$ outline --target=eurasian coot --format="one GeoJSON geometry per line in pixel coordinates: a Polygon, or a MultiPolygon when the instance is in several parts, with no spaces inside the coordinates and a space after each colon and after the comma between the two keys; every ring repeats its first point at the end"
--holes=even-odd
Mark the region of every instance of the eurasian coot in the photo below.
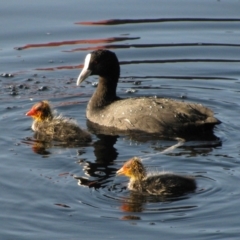
{"type": "Polygon", "coordinates": [[[84,66],[77,80],[77,85],[79,85],[90,75],[99,75],[99,82],[96,90],[88,104],[86,112],[87,119],[92,123],[100,127],[105,127],[115,129],[122,131],[133,131],[154,134],[160,137],[169,137],[167,138],[181,137],[185,139],[191,139],[197,136],[206,136],[212,133],[215,125],[221,123],[219,120],[214,117],[212,110],[199,104],[172,100],[167,98],[147,97],[143,97],[122,99],[117,96],[116,90],[120,73],[120,67],[116,54],[108,50],[97,50],[86,55],[84,66]]]}

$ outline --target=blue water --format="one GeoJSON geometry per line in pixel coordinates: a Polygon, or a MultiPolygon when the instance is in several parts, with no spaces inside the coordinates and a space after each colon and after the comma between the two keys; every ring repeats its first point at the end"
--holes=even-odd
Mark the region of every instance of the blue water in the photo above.
{"type": "Polygon", "coordinates": [[[0,199],[1,239],[105,239],[238,239],[240,222],[238,213],[240,192],[239,184],[240,176],[240,143],[239,125],[240,93],[240,43],[240,20],[239,16],[240,0],[218,1],[207,0],[203,1],[184,0],[155,1],[81,1],[71,0],[67,2],[59,0],[37,2],[9,0],[2,4],[0,12],[0,76],[0,103],[0,152],[0,178],[1,194],[0,199]],[[212,109],[222,122],[214,131],[220,142],[187,142],[182,146],[163,154],[161,152],[178,142],[174,141],[156,140],[142,142],[123,136],[118,137],[93,135],[93,144],[79,147],[69,147],[52,144],[43,146],[34,143],[31,128],[31,119],[24,115],[36,101],[48,99],[59,113],[76,119],[81,127],[87,128],[85,113],[87,103],[95,89],[91,84],[97,81],[96,75],[90,78],[79,87],[76,86],[76,81],[87,53],[98,48],[108,48],[116,53],[121,64],[121,76],[117,94],[122,97],[147,96],[163,96],[186,101],[202,103],[212,109]],[[171,171],[196,177],[198,187],[196,192],[176,199],[157,199],[136,197],[126,189],[127,179],[123,177],[116,177],[115,173],[125,161],[134,156],[142,157],[145,166],[150,170],[171,171]],[[75,177],[86,177],[89,181],[100,183],[100,187],[87,187],[80,184],[75,177]],[[134,93],[129,93],[128,89],[135,89],[134,93]],[[140,85],[133,84],[140,80],[140,85]]]}

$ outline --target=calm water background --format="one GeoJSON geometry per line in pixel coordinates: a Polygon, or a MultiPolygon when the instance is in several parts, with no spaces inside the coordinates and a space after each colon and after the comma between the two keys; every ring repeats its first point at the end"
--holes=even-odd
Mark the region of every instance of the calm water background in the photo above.
{"type": "Polygon", "coordinates": [[[240,177],[240,137],[239,120],[240,98],[240,27],[240,0],[211,1],[176,0],[160,1],[96,1],[56,0],[48,1],[8,0],[1,4],[0,15],[0,74],[9,73],[14,77],[0,76],[0,83],[0,130],[0,149],[1,153],[0,184],[1,188],[0,203],[0,214],[1,222],[0,239],[99,239],[160,239],[239,239],[240,177]],[[67,116],[75,118],[82,127],[86,128],[85,108],[87,103],[95,89],[91,83],[97,81],[96,76],[92,77],[80,87],[76,87],[76,79],[81,69],[86,54],[96,48],[108,48],[115,51],[121,63],[121,76],[118,92],[121,97],[140,96],[145,95],[170,97],[176,99],[201,103],[211,108],[222,122],[215,130],[215,134],[221,139],[220,143],[190,142],[164,155],[160,152],[177,143],[173,141],[153,141],[141,142],[125,137],[93,136],[93,145],[72,148],[53,145],[40,146],[32,141],[31,120],[24,115],[37,100],[49,99],[57,110],[67,116]],[[125,187],[128,179],[114,176],[116,171],[131,156],[142,156],[145,165],[152,170],[163,170],[196,176],[198,188],[195,193],[176,199],[164,199],[142,198],[132,195],[125,187]],[[90,188],[79,185],[74,176],[85,177],[102,185],[98,188],[90,188]],[[128,89],[138,90],[129,94],[128,89]],[[140,81],[141,85],[135,85],[136,81],[140,81]]]}

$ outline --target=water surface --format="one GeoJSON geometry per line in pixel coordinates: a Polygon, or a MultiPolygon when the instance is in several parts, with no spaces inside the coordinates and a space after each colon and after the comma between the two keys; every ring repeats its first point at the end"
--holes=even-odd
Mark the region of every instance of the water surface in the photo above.
{"type": "Polygon", "coordinates": [[[0,175],[1,187],[1,239],[96,239],[100,237],[107,239],[139,238],[164,239],[239,239],[239,216],[238,212],[240,192],[238,183],[240,179],[239,169],[240,141],[239,132],[240,73],[239,69],[240,57],[240,20],[239,16],[240,2],[236,0],[220,1],[160,1],[152,0],[148,3],[141,1],[104,2],[100,1],[44,1],[33,3],[27,0],[19,1],[10,0],[1,5],[1,11],[0,79],[1,165],[0,175]],[[215,128],[215,135],[221,140],[216,142],[187,142],[182,146],[163,154],[161,152],[178,142],[163,140],[140,141],[124,136],[97,136],[93,134],[93,144],[75,147],[68,147],[57,144],[40,145],[32,141],[31,120],[24,115],[36,101],[48,99],[59,113],[76,119],[83,128],[87,128],[85,113],[87,103],[95,89],[92,84],[98,80],[94,75],[77,88],[76,81],[87,53],[97,48],[106,48],[116,52],[121,64],[121,75],[118,91],[120,97],[130,97],[147,95],[169,97],[179,100],[201,103],[211,108],[223,123],[215,128]],[[127,179],[123,177],[116,177],[115,172],[131,156],[140,156],[149,170],[171,171],[186,175],[195,175],[198,185],[197,191],[182,197],[171,199],[136,196],[126,189],[127,179]],[[87,187],[80,184],[77,177],[85,177],[91,184],[87,187]]]}

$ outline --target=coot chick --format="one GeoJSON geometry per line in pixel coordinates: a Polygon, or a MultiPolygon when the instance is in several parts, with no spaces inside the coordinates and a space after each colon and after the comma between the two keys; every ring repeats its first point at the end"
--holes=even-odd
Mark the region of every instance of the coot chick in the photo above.
{"type": "Polygon", "coordinates": [[[183,194],[189,192],[193,192],[196,188],[196,183],[193,177],[177,175],[176,174],[163,172],[153,173],[147,173],[147,172],[140,159],[136,157],[133,157],[124,164],[122,168],[117,171],[117,175],[124,175],[130,178],[129,185],[128,183],[128,188],[133,191],[144,194],[157,195],[168,195],[175,196],[183,194]]]}
{"type": "Polygon", "coordinates": [[[64,117],[60,115],[54,115],[52,111],[48,101],[44,100],[34,104],[32,108],[25,115],[30,116],[34,119],[32,126],[32,130],[39,135],[40,138],[42,139],[51,141],[52,140],[64,142],[69,142],[73,143],[80,142],[91,142],[91,135],[87,132],[81,129],[74,120],[64,117]]]}
{"type": "Polygon", "coordinates": [[[219,120],[214,117],[213,113],[210,109],[205,107],[200,104],[188,103],[165,98],[145,97],[132,98],[122,99],[117,96],[116,91],[118,81],[120,74],[120,67],[116,54],[108,50],[97,50],[86,55],[84,66],[77,80],[77,85],[80,85],[89,75],[99,75],[99,82],[96,90],[88,104],[86,112],[87,119],[94,125],[115,129],[120,131],[139,132],[150,134],[155,134],[161,137],[166,137],[170,138],[181,137],[185,139],[192,139],[196,136],[205,136],[209,133],[211,134],[215,125],[221,123],[219,120]]]}

